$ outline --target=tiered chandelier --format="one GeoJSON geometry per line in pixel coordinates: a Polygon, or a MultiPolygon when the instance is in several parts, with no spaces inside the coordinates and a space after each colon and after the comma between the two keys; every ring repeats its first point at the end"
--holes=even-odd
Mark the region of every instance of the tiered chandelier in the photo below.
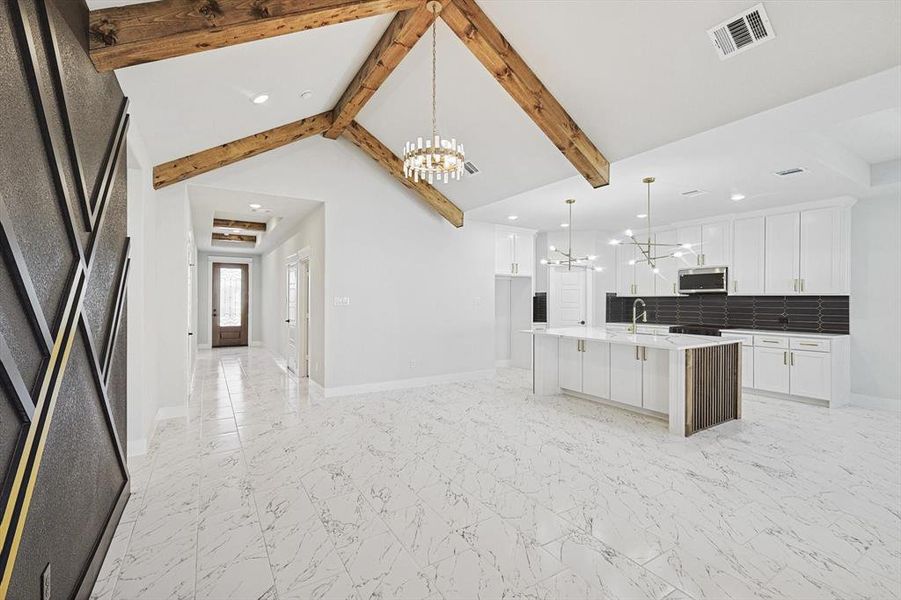
{"type": "Polygon", "coordinates": [[[590,269],[597,271],[602,271],[601,267],[594,266],[592,263],[598,258],[594,255],[580,256],[574,256],[572,248],[572,207],[576,200],[574,199],[568,199],[565,201],[568,206],[569,215],[568,228],[568,248],[566,251],[559,249],[554,245],[549,246],[549,251],[561,256],[553,258],[548,257],[540,260],[541,265],[556,266],[565,266],[570,272],[573,268],[590,269]]]}
{"type": "Polygon", "coordinates": [[[427,8],[433,13],[432,32],[432,136],[424,141],[422,137],[417,138],[416,143],[408,142],[404,145],[403,158],[403,166],[405,177],[414,181],[427,180],[430,185],[436,180],[446,183],[451,179],[460,180],[464,169],[465,156],[463,145],[457,143],[453,137],[449,140],[441,138],[438,132],[437,119],[436,68],[437,61],[436,44],[436,28],[437,18],[442,6],[439,1],[433,0],[427,3],[427,8]]]}

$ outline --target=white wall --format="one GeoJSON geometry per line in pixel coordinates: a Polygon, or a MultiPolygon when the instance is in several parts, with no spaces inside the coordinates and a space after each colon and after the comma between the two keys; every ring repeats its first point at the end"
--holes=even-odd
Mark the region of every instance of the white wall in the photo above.
{"type": "Polygon", "coordinates": [[[901,409],[901,298],[901,207],[901,196],[897,191],[880,197],[859,200],[852,209],[850,330],[851,334],[851,383],[856,402],[867,405],[901,409]]]}
{"type": "Polygon", "coordinates": [[[210,279],[211,273],[211,264],[210,257],[223,257],[247,260],[251,260],[249,300],[250,308],[248,317],[249,333],[249,344],[254,345],[262,345],[262,321],[263,277],[262,258],[258,255],[243,255],[216,251],[214,252],[198,252],[196,268],[197,278],[197,325],[196,330],[197,344],[202,347],[209,347],[211,343],[210,279]]]}
{"type": "MultiPolygon", "coordinates": [[[[347,141],[312,138],[197,178],[198,183],[208,181],[222,187],[325,201],[324,358],[324,383],[328,391],[347,392],[357,386],[420,378],[483,373],[494,369],[494,226],[472,222],[457,230],[347,141]],[[350,297],[350,306],[333,306],[335,297],[350,297]]],[[[264,288],[271,269],[264,261],[264,288]]]]}
{"type": "Polygon", "coordinates": [[[286,316],[286,292],[285,269],[287,258],[306,248],[310,250],[311,314],[310,333],[310,378],[318,384],[324,385],[325,365],[325,314],[324,310],[325,294],[325,206],[320,206],[299,223],[294,234],[274,250],[264,255],[261,260],[262,288],[261,299],[261,339],[264,345],[276,355],[284,357],[287,341],[287,331],[284,323],[286,316]]]}

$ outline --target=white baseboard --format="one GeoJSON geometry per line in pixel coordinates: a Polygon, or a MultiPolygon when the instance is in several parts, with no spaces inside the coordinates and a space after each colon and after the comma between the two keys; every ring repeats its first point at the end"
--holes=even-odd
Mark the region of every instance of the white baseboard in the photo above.
{"type": "Polygon", "coordinates": [[[207,343],[199,343],[197,346],[198,349],[211,349],[211,344],[207,343]]]}
{"type": "Polygon", "coordinates": [[[156,422],[168,419],[185,417],[187,413],[186,406],[166,406],[158,408],[155,418],[156,422]]]}
{"type": "Polygon", "coordinates": [[[128,458],[145,455],[148,448],[147,439],[140,439],[138,440],[128,440],[127,457],[128,458]]]}
{"type": "Polygon", "coordinates": [[[895,398],[889,398],[855,393],[851,393],[851,404],[862,408],[891,411],[896,412],[901,412],[901,399],[895,398]]]}
{"type": "Polygon", "coordinates": [[[264,345],[265,344],[261,341],[252,341],[250,344],[251,347],[263,347],[264,345]]]}
{"type": "Polygon", "coordinates": [[[421,387],[431,385],[490,378],[496,376],[496,369],[483,370],[442,375],[407,379],[348,386],[328,387],[324,388],[324,395],[329,398],[334,397],[383,391],[421,387]]]}
{"type": "Polygon", "coordinates": [[[513,362],[509,359],[506,359],[502,360],[496,360],[494,365],[498,368],[506,368],[511,366],[511,362],[513,362]]]}

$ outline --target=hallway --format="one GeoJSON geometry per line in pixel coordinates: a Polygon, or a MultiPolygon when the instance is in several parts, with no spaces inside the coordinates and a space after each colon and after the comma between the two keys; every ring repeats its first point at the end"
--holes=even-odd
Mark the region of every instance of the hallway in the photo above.
{"type": "Polygon", "coordinates": [[[686,440],[667,437],[661,423],[615,409],[564,397],[529,398],[525,371],[501,370],[497,379],[324,400],[283,371],[266,350],[247,348],[200,352],[188,419],[169,419],[159,427],[148,455],[131,463],[133,493],[94,591],[94,598],[140,599],[451,598],[747,598],[790,593],[790,597],[896,597],[899,582],[890,579],[899,558],[898,477],[890,460],[901,451],[898,424],[879,413],[853,408],[831,413],[819,407],[748,398],[745,419],[686,440]]]}

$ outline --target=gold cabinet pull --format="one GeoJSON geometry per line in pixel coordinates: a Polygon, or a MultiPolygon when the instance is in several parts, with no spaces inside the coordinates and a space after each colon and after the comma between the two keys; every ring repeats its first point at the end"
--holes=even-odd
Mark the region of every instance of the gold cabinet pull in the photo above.
{"type": "Polygon", "coordinates": [[[799,345],[804,346],[818,347],[819,345],[818,343],[802,342],[800,342],[799,345]]]}
{"type": "Polygon", "coordinates": [[[639,355],[639,346],[635,346],[635,358],[636,360],[640,360],[639,355]]]}
{"type": "Polygon", "coordinates": [[[803,278],[799,280],[800,282],[800,291],[803,292],[805,291],[805,281],[803,278]]]}
{"type": "Polygon", "coordinates": [[[788,352],[784,350],[783,355],[784,361],[784,365],[788,365],[788,352]]]}
{"type": "Polygon", "coordinates": [[[794,354],[795,353],[791,352],[789,354],[790,359],[789,360],[790,366],[794,366],[794,354]]]}
{"type": "Polygon", "coordinates": [[[642,361],[646,361],[647,360],[646,355],[646,347],[641,347],[642,357],[642,361]]]}

